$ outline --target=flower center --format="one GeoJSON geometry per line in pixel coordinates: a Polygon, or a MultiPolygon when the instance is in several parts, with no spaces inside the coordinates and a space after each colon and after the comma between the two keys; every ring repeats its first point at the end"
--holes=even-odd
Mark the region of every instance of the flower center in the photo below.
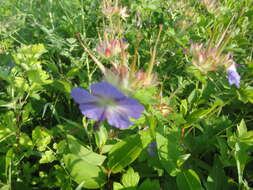
{"type": "Polygon", "coordinates": [[[117,103],[114,99],[102,96],[100,98],[99,96],[99,101],[97,102],[98,106],[103,107],[113,107],[117,105],[117,103]]]}

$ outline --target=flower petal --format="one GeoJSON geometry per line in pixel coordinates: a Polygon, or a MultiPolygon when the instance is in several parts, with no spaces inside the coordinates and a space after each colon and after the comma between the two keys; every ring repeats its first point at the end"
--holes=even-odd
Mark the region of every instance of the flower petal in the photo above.
{"type": "Polygon", "coordinates": [[[106,119],[105,118],[105,109],[104,107],[100,107],[94,104],[80,104],[80,106],[79,107],[83,115],[91,119],[102,120],[106,119]]]}
{"type": "Polygon", "coordinates": [[[113,111],[109,111],[109,109],[106,113],[106,117],[109,124],[116,127],[117,128],[128,128],[131,124],[132,126],[132,123],[128,118],[123,115],[122,115],[119,113],[113,111]]]}
{"type": "Polygon", "coordinates": [[[240,86],[240,76],[237,71],[235,65],[236,64],[232,64],[228,69],[227,71],[228,79],[229,84],[231,85],[235,84],[238,89],[240,86]]]}
{"type": "Polygon", "coordinates": [[[96,102],[97,98],[92,95],[87,91],[81,88],[72,88],[71,95],[75,101],[75,102],[79,104],[86,103],[96,102]]]}
{"type": "Polygon", "coordinates": [[[99,96],[104,96],[110,98],[116,99],[120,99],[126,97],[123,93],[114,86],[106,82],[98,82],[100,83],[93,84],[89,87],[91,87],[92,94],[99,96]]]}
{"type": "Polygon", "coordinates": [[[134,99],[130,98],[125,98],[121,100],[120,100],[117,102],[118,104],[116,108],[114,109],[116,109],[120,112],[124,114],[125,116],[134,118],[135,119],[141,118],[140,117],[141,115],[144,110],[144,106],[139,103],[139,102],[134,99]]]}
{"type": "Polygon", "coordinates": [[[155,141],[154,141],[150,143],[148,147],[147,152],[148,152],[150,156],[154,156],[156,153],[157,149],[157,145],[155,141]]]}

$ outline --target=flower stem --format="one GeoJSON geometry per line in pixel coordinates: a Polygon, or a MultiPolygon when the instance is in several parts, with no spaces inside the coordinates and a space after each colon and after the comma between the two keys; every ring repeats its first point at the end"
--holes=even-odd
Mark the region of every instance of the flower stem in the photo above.
{"type": "Polygon", "coordinates": [[[89,55],[97,65],[103,74],[105,74],[106,69],[102,63],[96,58],[86,46],[80,36],[80,33],[78,33],[76,34],[78,41],[79,39],[79,41],[85,52],[89,54],[89,55]]]}
{"type": "Polygon", "coordinates": [[[161,23],[159,26],[160,27],[157,39],[155,43],[155,45],[152,51],[151,56],[150,63],[147,71],[148,77],[149,78],[151,79],[151,75],[155,62],[157,48],[158,42],[160,38],[160,36],[163,26],[161,23]]]}

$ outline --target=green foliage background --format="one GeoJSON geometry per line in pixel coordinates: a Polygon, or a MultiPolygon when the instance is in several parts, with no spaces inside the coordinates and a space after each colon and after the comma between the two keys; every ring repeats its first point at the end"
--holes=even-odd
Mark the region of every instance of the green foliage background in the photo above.
{"type": "Polygon", "coordinates": [[[0,2],[0,186],[0,190],[41,189],[58,189],[67,190],[76,189],[151,190],[161,189],[186,190],[214,190],[253,189],[253,173],[252,162],[253,140],[253,64],[252,60],[253,40],[253,6],[251,0],[219,0],[218,12],[206,9],[200,1],[190,0],[175,1],[171,0],[122,0],[121,4],[128,7],[129,16],[126,20],[124,35],[129,43],[129,52],[134,54],[134,47],[139,38],[137,34],[141,34],[138,65],[143,70],[149,66],[150,50],[154,45],[160,24],[164,25],[159,44],[155,69],[161,91],[157,87],[137,91],[134,96],[145,106],[146,110],[142,117],[131,128],[121,131],[104,123],[99,130],[94,130],[95,121],[84,118],[70,96],[71,88],[78,85],[88,90],[89,85],[102,80],[102,75],[90,57],[84,52],[76,38],[76,33],[80,34],[91,50],[95,50],[101,28],[104,24],[99,0],[8,0],[0,2]],[[218,39],[229,24],[230,37],[223,50],[232,53],[241,77],[241,87],[229,86],[225,71],[219,70],[205,75],[191,67],[191,57],[187,52],[191,42],[207,43],[213,34],[218,39]],[[148,154],[147,150],[151,141],[156,141],[157,149],[154,157],[148,154]],[[156,106],[162,104],[166,106],[158,110],[156,106]],[[149,126],[149,131],[142,130],[143,126],[149,126]],[[156,94],[163,94],[160,101],[156,94]]]}

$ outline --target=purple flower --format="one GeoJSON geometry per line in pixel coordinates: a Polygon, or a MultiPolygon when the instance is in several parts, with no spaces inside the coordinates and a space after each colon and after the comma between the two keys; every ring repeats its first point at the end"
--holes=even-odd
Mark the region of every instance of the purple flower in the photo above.
{"type": "Polygon", "coordinates": [[[157,145],[155,141],[154,141],[150,143],[148,148],[147,151],[148,152],[150,156],[154,156],[156,153],[157,149],[157,145]]]}
{"type": "Polygon", "coordinates": [[[71,94],[75,101],[75,102],[79,104],[79,107],[83,115],[89,118],[99,120],[103,120],[107,119],[109,124],[118,128],[126,128],[133,124],[129,119],[129,117],[136,119],[140,118],[141,114],[144,110],[144,107],[137,101],[124,95],[121,91],[114,86],[106,82],[99,82],[90,86],[91,90],[91,93],[81,88],[73,88],[71,94]]]}
{"type": "Polygon", "coordinates": [[[228,81],[230,85],[231,85],[235,84],[238,89],[240,86],[240,76],[237,71],[236,68],[236,66],[234,62],[227,70],[228,81]]]}

